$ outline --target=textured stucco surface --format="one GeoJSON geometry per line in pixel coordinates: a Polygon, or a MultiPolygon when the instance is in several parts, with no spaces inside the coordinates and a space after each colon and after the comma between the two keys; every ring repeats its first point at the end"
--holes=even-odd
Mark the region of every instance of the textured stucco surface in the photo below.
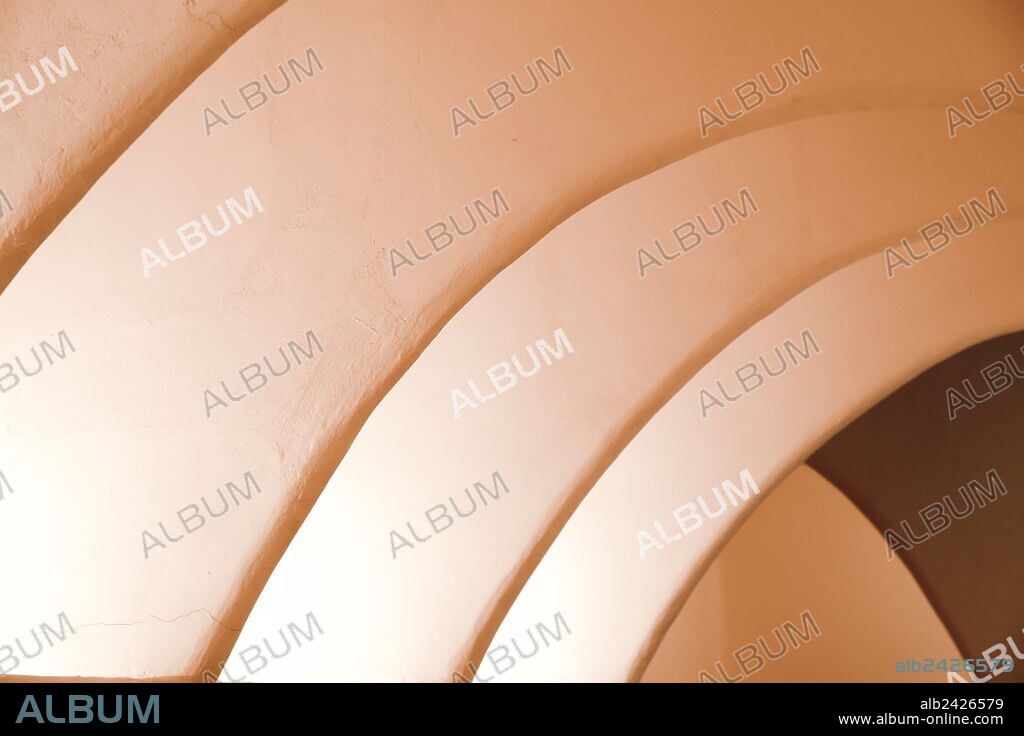
{"type": "Polygon", "coordinates": [[[492,641],[499,642],[546,614],[551,598],[561,599],[567,620],[576,620],[582,633],[537,658],[519,664],[508,676],[514,679],[626,679],[640,677],[690,592],[730,537],[790,470],[866,409],[933,364],[982,339],[1020,329],[1021,297],[1014,287],[1022,262],[1008,245],[1018,237],[1019,225],[1001,233],[993,226],[973,243],[975,249],[943,252],[944,258],[920,265],[900,288],[885,280],[876,257],[865,259],[816,284],[729,345],[656,415],[600,478],[528,581],[492,641]],[[769,356],[780,339],[810,328],[822,352],[721,411],[701,420],[699,392],[757,355],[769,356]],[[677,541],[652,550],[640,561],[637,533],[641,528],[656,535],[652,522],[659,519],[669,535],[674,534],[672,510],[702,494],[712,510],[718,507],[710,491],[727,479],[738,484],[741,469],[749,469],[762,492],[677,541]],[[909,314],[922,309],[933,319],[909,332],[894,315],[909,314]],[[955,290],[961,278],[979,277],[991,286],[982,295],[955,290]],[[617,631],[613,644],[602,636],[609,630],[617,631]],[[580,574],[585,559],[589,573],[580,574]]]}
{"type": "Polygon", "coordinates": [[[131,0],[107,0],[75,3],[56,0],[5,0],[0,6],[0,79],[15,81],[19,72],[32,90],[38,82],[30,67],[44,56],[59,64],[58,49],[65,46],[77,69],[31,96],[21,94],[21,102],[0,114],[0,128],[4,133],[4,159],[0,184],[15,210],[0,221],[0,292],[35,250],[105,171],[182,91],[235,41],[284,0],[194,0],[146,3],[144,7],[131,0]]]}
{"type": "MultiPolygon", "coordinates": [[[[480,4],[290,0],[229,45],[277,3],[191,3],[162,6],[142,22],[115,1],[90,11],[46,3],[20,7],[4,52],[15,67],[65,43],[50,32],[65,27],[96,63],[45,92],[0,117],[26,137],[0,184],[17,204],[0,226],[0,286],[51,232],[0,298],[0,356],[15,356],[64,329],[76,345],[74,355],[0,395],[0,458],[19,495],[0,517],[3,537],[25,554],[10,583],[33,591],[0,612],[0,632],[22,631],[65,609],[81,628],[72,641],[22,665],[19,675],[202,679],[258,624],[272,630],[311,609],[338,616],[337,641],[362,640],[342,658],[328,645],[280,663],[267,677],[342,679],[442,679],[482,652],[540,560],[582,499],[652,416],[725,348],[810,287],[859,268],[872,271],[830,306],[845,315],[886,286],[881,250],[942,213],[996,185],[1011,213],[971,236],[973,249],[998,248],[1024,203],[1016,152],[1024,143],[1019,104],[949,140],[944,107],[1018,65],[1022,10],[1014,3],[943,4],[923,18],[916,3],[853,3],[842,12],[807,1],[754,10],[746,3],[652,3],[642,15],[628,2],[480,4]],[[515,489],[508,499],[402,560],[391,560],[387,531],[497,468],[515,489]],[[454,423],[449,390],[556,328],[564,328],[577,353],[454,423]],[[808,44],[822,64],[821,72],[702,139],[695,111],[808,44]],[[639,280],[635,248],[747,187],[761,208],[755,216],[639,280]],[[558,47],[571,59],[572,72],[454,137],[450,109],[558,47]],[[144,274],[139,252],[186,224],[251,187],[265,210],[190,254],[144,274]],[[140,535],[250,470],[262,493],[146,559],[140,535]],[[204,128],[204,108],[239,99],[239,87],[314,48],[325,69],[225,127],[204,128]],[[390,272],[389,252],[412,239],[420,253],[431,251],[423,229],[498,189],[510,211],[412,267],[390,272]],[[210,413],[203,390],[239,380],[239,370],[313,331],[324,349],[315,359],[210,413]],[[290,542],[284,564],[248,624],[249,613],[290,542]],[[335,571],[326,584],[308,582],[323,567],[335,571]],[[340,612],[357,592],[365,607],[340,612]]],[[[778,446],[760,434],[765,476],[779,480],[815,442],[952,349],[1010,328],[1011,297],[984,292],[989,311],[944,341],[915,341],[818,417],[816,426],[778,446]]],[[[676,611],[680,580],[696,581],[693,564],[676,564],[602,661],[562,661],[583,637],[542,666],[601,677],[634,677],[676,611]]],[[[897,290],[928,272],[953,289],[956,273],[944,270],[966,249],[954,246],[899,276],[897,290]]],[[[629,515],[646,519],[650,510],[631,498],[629,515]]],[[[723,470],[708,463],[700,471],[720,482],[723,470]]]]}

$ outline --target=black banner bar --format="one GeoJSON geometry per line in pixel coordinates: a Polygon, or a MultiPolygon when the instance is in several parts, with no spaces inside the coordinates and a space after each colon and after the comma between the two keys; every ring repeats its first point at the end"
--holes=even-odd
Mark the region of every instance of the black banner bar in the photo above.
{"type": "Polygon", "coordinates": [[[70,732],[94,734],[121,731],[185,733],[216,728],[252,728],[265,733],[298,725],[361,729],[372,724],[389,730],[406,726],[414,729],[453,727],[470,730],[479,715],[482,723],[506,722],[512,729],[565,726],[577,731],[590,724],[603,729],[617,723],[632,729],[646,722],[652,729],[702,727],[735,729],[746,725],[772,729],[793,726],[857,731],[881,726],[931,728],[942,726],[1021,730],[1020,686],[993,683],[982,687],[953,687],[948,685],[822,684],[764,684],[735,688],[685,684],[522,686],[509,688],[432,685],[386,686],[362,684],[260,684],[248,685],[73,683],[48,682],[0,684],[0,734],[70,732]]]}

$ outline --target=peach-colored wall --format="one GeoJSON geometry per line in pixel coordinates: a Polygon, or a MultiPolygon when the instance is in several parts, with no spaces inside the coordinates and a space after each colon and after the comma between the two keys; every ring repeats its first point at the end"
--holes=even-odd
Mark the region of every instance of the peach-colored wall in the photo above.
{"type": "MultiPolygon", "coordinates": [[[[22,558],[6,575],[23,594],[0,610],[0,632],[22,632],[65,610],[80,628],[72,641],[19,664],[18,675],[202,679],[247,641],[245,627],[306,614],[321,595],[305,576],[266,588],[298,608],[250,615],[300,528],[321,565],[339,572],[322,594],[325,608],[386,567],[369,600],[406,625],[397,605],[423,613],[399,636],[377,627],[346,678],[439,679],[481,656],[580,504],[656,413],[730,346],[836,274],[866,269],[829,308],[857,311],[879,285],[931,297],[954,277],[960,243],[886,280],[883,252],[904,238],[921,250],[920,226],[995,186],[1009,211],[971,237],[971,249],[997,254],[1018,235],[1024,188],[1014,152],[1024,147],[1019,102],[950,135],[946,108],[1019,67],[1024,8],[1014,2],[938,3],[925,15],[914,1],[828,4],[796,0],[756,8],[745,2],[597,1],[526,2],[507,5],[461,1],[206,0],[161,4],[144,13],[122,0],[68,4],[15,0],[0,18],[0,83],[65,45],[81,69],[0,114],[6,149],[0,188],[13,205],[0,222],[0,467],[9,486],[0,511],[0,535],[22,558]],[[506,512],[438,539],[395,568],[387,532],[497,468],[514,487],[506,512]],[[451,416],[451,388],[560,327],[576,349],[571,357],[458,420],[451,416]],[[638,250],[713,204],[750,190],[758,213],[656,269],[638,274],[638,250]],[[725,124],[702,130],[701,106],[737,108],[736,87],[803,50],[812,50],[816,70],[725,124]],[[474,124],[453,128],[453,112],[484,101],[487,89],[557,53],[567,60],[561,75],[474,124]],[[499,196],[508,211],[446,245],[423,232],[478,199],[495,207],[499,196]],[[194,235],[202,219],[249,192],[257,211],[216,237],[194,235]],[[259,494],[215,519],[201,504],[251,473],[259,494]],[[315,58],[319,68],[281,94],[267,96],[260,75],[315,58]],[[312,349],[321,350],[280,378],[259,367],[295,340],[312,349]],[[16,365],[64,335],[74,352],[34,373],[16,365]],[[343,507],[358,514],[342,540],[329,516],[343,507]],[[175,539],[149,546],[161,523],[173,525],[175,539]],[[256,107],[242,90],[254,83],[267,98],[256,107]],[[230,119],[210,128],[210,109],[230,119]]],[[[985,294],[984,309],[941,340],[924,314],[917,339],[890,355],[881,345],[870,381],[846,365],[828,379],[858,387],[820,407],[802,407],[800,430],[746,439],[768,476],[779,479],[821,441],[887,391],[957,348],[1016,326],[1013,296],[985,294]]],[[[607,660],[576,660],[596,677],[629,678],[649,658],[682,593],[675,566],[607,660]]],[[[960,272],[1010,279],[1013,267],[990,273],[972,263],[960,272]]],[[[725,531],[700,553],[712,556],[731,532],[725,531]]],[[[888,316],[868,309],[883,334],[888,316]]]]}
{"type": "Polygon", "coordinates": [[[942,682],[944,673],[896,673],[896,663],[908,658],[923,659],[961,658],[957,648],[905,565],[887,560],[882,536],[840,491],[807,466],[799,466],[739,530],[705,574],[669,630],[645,672],[643,682],[697,682],[702,671],[721,683],[724,679],[715,666],[719,661],[730,679],[745,675],[733,652],[754,645],[737,656],[747,667],[746,682],[942,682]],[[772,654],[787,652],[775,661],[765,655],[761,636],[772,654]],[[790,621],[799,631],[799,636],[783,625],[790,621]],[[809,611],[813,626],[800,616],[809,611]],[[781,646],[774,630],[778,629],[784,642],[781,646]]]}

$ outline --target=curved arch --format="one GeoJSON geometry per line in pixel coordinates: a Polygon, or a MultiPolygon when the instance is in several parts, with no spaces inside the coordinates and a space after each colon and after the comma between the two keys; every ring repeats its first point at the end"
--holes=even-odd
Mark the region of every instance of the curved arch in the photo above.
{"type": "MultiPolygon", "coordinates": [[[[896,676],[892,664],[907,657],[1021,659],[1024,607],[1016,596],[989,596],[990,591],[1014,587],[1021,574],[1013,549],[1024,508],[1014,491],[1021,486],[1020,455],[1015,442],[1022,406],[1019,389],[986,403],[1014,386],[1014,370],[1024,364],[1024,358],[1013,360],[1024,339],[1020,332],[978,343],[932,367],[864,413],[814,453],[798,471],[809,482],[827,486],[848,498],[873,528],[871,559],[853,558],[874,566],[875,581],[891,585],[892,569],[912,579],[930,614],[911,614],[890,600],[870,602],[890,622],[916,629],[903,634],[917,645],[903,641],[890,660],[864,663],[888,681],[904,680],[910,675],[896,676]],[[983,377],[976,377],[977,393],[988,393],[983,409],[962,416],[970,421],[951,422],[945,392],[950,385],[968,393],[961,382],[1004,360],[1006,379],[994,382],[999,393],[987,391],[983,377]],[[952,635],[948,647],[922,648],[917,628],[931,616],[952,635]],[[896,535],[887,542],[882,532],[896,535]],[[951,503],[956,515],[944,508],[951,503]],[[998,509],[985,508],[999,501],[998,509]]],[[[695,638],[680,631],[680,627],[714,619],[687,613],[715,567],[731,555],[732,597],[725,606],[751,601],[756,593],[735,587],[756,586],[760,575],[769,586],[801,572],[788,572],[775,561],[776,570],[758,570],[757,550],[747,539],[741,551],[733,547],[741,536],[752,535],[764,544],[767,534],[749,527],[764,527],[763,505],[742,526],[694,589],[643,675],[644,682],[650,680],[652,667],[661,670],[661,678],[675,669],[665,648],[674,631],[674,649],[695,638]]],[[[822,620],[817,599],[828,609],[829,597],[808,588],[800,600],[787,599],[790,613],[811,607],[817,627],[828,630],[830,638],[852,634],[822,620]]],[[[786,527],[791,518],[806,519],[806,511],[788,500],[787,512],[773,511],[778,534],[802,536],[801,526],[786,527]]],[[[926,681],[988,682],[992,674],[961,672],[935,671],[918,675],[926,681]]],[[[836,581],[826,580],[819,569],[812,586],[843,584],[851,560],[834,558],[836,581]]],[[[709,670],[711,678],[745,677],[727,651],[720,651],[727,674],[709,670]]],[[[1020,681],[1019,668],[996,667],[999,682],[1020,681]]],[[[778,539],[779,544],[817,554],[814,544],[778,539]]],[[[763,594],[778,614],[780,595],[762,590],[763,594]]],[[[853,625],[860,626],[877,614],[862,609],[853,625]]],[[[791,552],[784,565],[808,565],[791,552]]],[[[834,671],[849,679],[840,656],[834,671]]],[[[864,602],[846,596],[849,606],[864,609],[864,602]]],[[[777,622],[754,615],[763,628],[777,622]]],[[[791,474],[776,490],[795,484],[791,474]]],[[[779,549],[761,548],[777,558],[779,549]]],[[[869,639],[892,632],[872,631],[869,639]]],[[[805,503],[816,503],[805,490],[805,503]]],[[[857,659],[863,659],[863,646],[858,647],[857,659]]]]}
{"type": "MultiPolygon", "coordinates": [[[[907,41],[906,29],[925,24],[910,4],[892,11],[883,30],[868,9],[850,10],[850,20],[888,40],[893,57],[867,60],[823,19],[823,10],[796,5],[767,19],[776,34],[771,44],[749,45],[767,20],[739,14],[731,54],[696,78],[689,62],[703,23],[715,22],[724,6],[655,5],[627,40],[617,30],[636,13],[629,3],[573,7],[553,16],[546,3],[526,4],[501,16],[510,32],[495,39],[493,10],[440,5],[429,18],[373,4],[351,22],[351,6],[294,1],[248,35],[123,157],[39,252],[4,298],[4,320],[20,326],[4,343],[11,355],[64,315],[33,293],[66,287],[62,304],[75,303],[74,326],[94,344],[73,385],[54,380],[30,404],[14,393],[4,397],[5,428],[27,476],[46,489],[80,486],[49,461],[61,455],[98,490],[69,504],[102,528],[110,488],[133,529],[144,528],[200,499],[194,489],[211,489],[251,469],[274,491],[267,508],[253,507],[251,518],[225,521],[222,537],[193,537],[161,563],[188,582],[165,590],[132,586],[127,578],[144,575],[135,531],[103,539],[105,556],[130,559],[131,573],[119,584],[134,595],[88,613],[88,623],[131,623],[117,632],[128,643],[145,630],[182,630],[197,648],[104,666],[165,676],[211,668],[230,645],[264,582],[373,406],[443,325],[481,286],[579,206],[664,163],[699,150],[685,165],[699,174],[677,194],[700,196],[733,176],[714,163],[770,156],[764,149],[818,150],[849,169],[862,205],[889,223],[876,232],[835,203],[847,190],[833,181],[832,226],[856,230],[851,251],[821,257],[801,274],[812,280],[932,215],[923,200],[897,207],[904,190],[888,181],[889,167],[902,163],[910,172],[936,171],[933,154],[950,152],[950,167],[994,154],[999,142],[1018,147],[1009,111],[987,123],[989,137],[966,136],[949,145],[940,111],[976,74],[935,51],[936,36],[960,40],[987,63],[1008,64],[1016,49],[996,4],[978,13],[990,35],[963,40],[962,30],[939,23],[927,42],[907,41]],[[326,92],[310,84],[205,146],[191,115],[245,77],[238,70],[298,44],[337,49],[326,92]],[[751,47],[771,59],[794,53],[812,28],[835,68],[816,89],[809,84],[703,141],[696,126],[680,127],[679,110],[696,110],[751,71],[751,47]],[[212,246],[144,282],[138,268],[138,249],[251,183],[267,198],[267,215],[219,251],[212,246]],[[544,97],[524,100],[460,139],[449,138],[450,105],[549,46],[555,36],[573,43],[574,70],[544,97]],[[229,420],[208,423],[199,402],[202,390],[306,332],[311,326],[334,348],[286,384],[232,407],[229,420]],[[507,196],[512,211],[470,241],[437,253],[391,280],[386,250],[497,187],[507,196]],[[121,224],[87,261],[74,261],[77,284],[66,284],[67,256],[128,198],[156,217],[121,224]],[[830,112],[907,106],[901,85],[918,88],[908,105],[924,111],[827,116],[830,112]],[[618,83],[654,73],[674,94],[618,83]],[[218,564],[216,584],[188,575],[213,558],[218,564]],[[140,397],[120,393],[123,376],[144,376],[140,397]],[[872,156],[841,153],[858,139],[872,156]],[[181,146],[184,118],[197,136],[181,146]],[[487,65],[460,63],[466,58],[487,58],[487,65]],[[892,58],[902,60],[898,73],[886,69],[892,58]],[[32,444],[41,435],[52,438],[46,448],[32,444]],[[166,175],[156,182],[146,175],[155,168],[166,175]],[[128,349],[110,335],[129,335],[128,349]],[[870,69],[887,74],[864,82],[870,69]],[[146,502],[129,492],[145,487],[146,502]],[[919,86],[926,71],[937,81],[919,86]]],[[[973,186],[989,186],[967,166],[957,182],[942,181],[929,196],[956,198],[973,186]]],[[[712,336],[719,346],[786,294],[774,295],[712,336]]],[[[800,225],[815,226],[819,247],[830,248],[819,213],[800,213],[800,225]]],[[[64,516],[38,525],[84,534],[64,516]]],[[[677,225],[667,208],[641,228],[677,225]]],[[[800,201],[799,182],[790,182],[788,205],[800,201]]],[[[803,171],[820,174],[820,164],[805,159],[803,171]]]]}
{"type": "MultiPolygon", "coordinates": [[[[583,494],[648,416],[737,330],[766,312],[801,281],[818,278],[816,257],[831,265],[844,256],[831,222],[848,222],[848,211],[876,213],[848,243],[850,256],[880,247],[870,229],[899,229],[886,221],[880,201],[854,203],[849,197],[838,213],[825,210],[833,195],[819,179],[812,194],[787,188],[778,181],[752,181],[751,153],[742,174],[753,192],[764,191],[757,216],[685,256],[702,258],[633,285],[610,254],[599,260],[585,258],[587,253],[615,254],[628,233],[640,231],[670,231],[679,211],[663,201],[713,201],[711,195],[693,191],[693,181],[673,175],[693,158],[611,194],[561,226],[507,270],[456,317],[376,411],[292,546],[264,594],[271,614],[254,613],[247,625],[256,631],[270,626],[296,594],[288,578],[327,556],[345,572],[345,588],[308,594],[334,630],[360,631],[358,640],[335,637],[336,646],[347,646],[343,663],[325,645],[318,656],[344,678],[449,679],[451,672],[476,659],[535,564],[583,494]],[[529,372],[531,361],[522,348],[562,327],[576,352],[529,378],[505,396],[453,417],[451,390],[473,376],[482,392],[488,366],[515,354],[529,372]],[[432,535],[425,512],[477,482],[490,482],[496,469],[513,489],[501,513],[495,508],[421,546],[408,530],[389,544],[389,533],[418,518],[420,540],[432,535]],[[756,220],[773,208],[794,206],[770,221],[756,220]],[[428,602],[440,597],[460,605],[432,610],[428,602]],[[345,603],[352,594],[368,604],[356,610],[345,603]],[[391,660],[381,654],[384,635],[395,652],[391,660]],[[381,633],[378,647],[367,630],[372,624],[381,633]],[[804,212],[820,215],[817,231],[804,212]],[[415,422],[406,413],[409,405],[418,407],[415,422]],[[539,295],[523,305],[523,293],[539,295]],[[342,560],[358,559],[358,570],[342,560]],[[406,618],[415,610],[415,628],[406,618]]],[[[872,283],[902,291],[907,281],[886,281],[884,259],[878,254],[859,265],[863,290],[872,283]]],[[[793,170],[829,155],[808,153],[814,137],[801,132],[799,148],[808,158],[785,163],[793,170]]],[[[840,134],[833,119],[828,132],[847,142],[856,139],[859,121],[840,134]]],[[[909,150],[900,142],[880,155],[879,165],[894,166],[894,149],[909,150]]],[[[737,145],[784,132],[776,129],[722,145],[737,145]]],[[[762,147],[785,155],[794,144],[780,142],[762,147]]],[[[736,191],[739,183],[719,180],[716,191],[736,191]]],[[[721,161],[714,173],[740,170],[721,161]]],[[[871,167],[862,151],[857,168],[871,167]]]]}
{"type": "Polygon", "coordinates": [[[841,491],[804,463],[788,475],[730,539],[690,595],[643,674],[642,682],[941,682],[943,673],[916,671],[897,672],[898,661],[961,658],[961,654],[907,567],[900,560],[887,561],[880,532],[841,491]]]}
{"type": "MultiPolygon", "coordinates": [[[[966,658],[1010,657],[1018,666],[994,675],[1001,682],[1024,682],[1024,638],[1024,598],[999,592],[1017,590],[1024,577],[1024,564],[1019,553],[1019,528],[1024,516],[1024,459],[1019,444],[1024,416],[1024,396],[1012,372],[1024,367],[1024,333],[1018,332],[976,344],[936,365],[862,415],[808,458],[808,464],[837,485],[872,521],[916,577],[966,658]],[[948,388],[967,393],[966,381],[982,401],[973,407],[949,407],[948,388]],[[1001,364],[1006,376],[989,389],[980,372],[990,366],[989,379],[994,379],[1001,364]]],[[[961,680],[989,681],[994,676],[960,673],[961,680]]]]}
{"type": "Polygon", "coordinates": [[[873,259],[866,259],[816,284],[757,325],[717,356],[651,421],[597,482],[524,588],[493,640],[500,642],[507,631],[520,631],[556,598],[562,599],[567,619],[574,615],[582,637],[575,628],[571,643],[515,667],[513,679],[638,679],[690,591],[724,544],[773,486],[822,442],[912,376],[976,341],[1020,328],[1020,297],[1009,288],[1024,263],[1006,244],[1018,236],[1019,223],[1008,229],[986,232],[971,251],[951,251],[908,278],[901,289],[878,279],[873,259]],[[777,344],[783,336],[806,327],[820,337],[821,352],[800,367],[800,380],[776,380],[702,421],[698,392],[777,344]],[[740,470],[748,469],[762,491],[717,518],[705,520],[699,532],[650,550],[642,562],[639,558],[638,529],[656,535],[655,520],[673,537],[673,510],[703,494],[714,511],[711,490],[727,479],[740,486],[740,470]],[[984,279],[995,288],[976,299],[955,287],[971,277],[984,279]],[[925,308],[930,317],[909,330],[890,316],[925,308]],[[615,646],[599,645],[591,638],[610,628],[616,632],[615,646]],[[602,574],[581,576],[576,572],[584,560],[602,574]],[[599,606],[613,598],[633,604],[599,606]],[[666,486],[665,478],[685,479],[666,486]],[[870,355],[886,355],[886,360],[871,360],[870,355]]]}
{"type": "Polygon", "coordinates": [[[85,13],[79,5],[50,0],[8,0],[0,28],[0,123],[5,133],[4,164],[0,177],[0,294],[30,256],[111,165],[180,94],[231,45],[285,0],[220,0],[154,5],[139,13],[137,3],[125,0],[90,5],[85,13]],[[15,84],[20,73],[31,94],[15,84]]]}

